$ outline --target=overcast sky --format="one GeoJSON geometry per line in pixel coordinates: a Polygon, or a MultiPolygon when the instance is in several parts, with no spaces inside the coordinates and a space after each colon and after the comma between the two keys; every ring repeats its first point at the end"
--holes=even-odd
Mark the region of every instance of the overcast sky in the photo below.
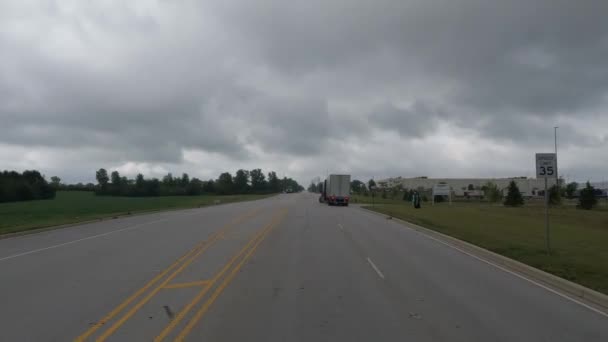
{"type": "Polygon", "coordinates": [[[94,181],[94,171],[102,166],[132,176],[140,172],[147,176],[186,172],[202,179],[215,178],[220,172],[259,167],[293,177],[305,184],[327,172],[345,172],[362,179],[392,176],[469,177],[534,176],[534,152],[553,152],[553,126],[558,126],[560,174],[574,180],[608,180],[608,0],[584,0],[420,0],[196,1],[0,1],[0,169],[37,169],[48,176],[57,175],[69,182],[94,181]]]}

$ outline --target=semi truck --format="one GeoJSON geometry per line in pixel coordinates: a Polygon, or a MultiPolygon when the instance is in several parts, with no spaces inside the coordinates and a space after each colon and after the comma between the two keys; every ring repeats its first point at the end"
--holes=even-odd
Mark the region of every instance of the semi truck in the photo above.
{"type": "Polygon", "coordinates": [[[334,205],[339,205],[348,206],[350,198],[350,175],[342,175],[332,174],[324,181],[321,195],[319,199],[320,202],[325,203],[331,206],[334,205]]]}

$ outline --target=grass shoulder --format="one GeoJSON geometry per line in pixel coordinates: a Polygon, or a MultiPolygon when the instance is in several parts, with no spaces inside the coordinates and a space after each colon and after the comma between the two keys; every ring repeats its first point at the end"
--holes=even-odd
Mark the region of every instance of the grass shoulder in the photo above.
{"type": "Polygon", "coordinates": [[[212,205],[218,200],[222,203],[238,202],[265,198],[273,195],[232,195],[222,196],[212,195],[190,196],[142,197],[125,197],[95,196],[93,192],[73,191],[58,191],[55,199],[23,202],[4,203],[0,204],[0,235],[34,229],[93,220],[109,217],[153,211],[193,208],[212,205]]]}

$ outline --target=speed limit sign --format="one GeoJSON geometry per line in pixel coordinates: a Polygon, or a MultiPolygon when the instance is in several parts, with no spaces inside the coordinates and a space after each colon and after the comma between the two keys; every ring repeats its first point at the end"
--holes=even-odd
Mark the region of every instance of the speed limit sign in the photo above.
{"type": "Polygon", "coordinates": [[[537,178],[552,178],[556,177],[557,171],[557,161],[555,153],[536,153],[536,172],[537,178]]]}

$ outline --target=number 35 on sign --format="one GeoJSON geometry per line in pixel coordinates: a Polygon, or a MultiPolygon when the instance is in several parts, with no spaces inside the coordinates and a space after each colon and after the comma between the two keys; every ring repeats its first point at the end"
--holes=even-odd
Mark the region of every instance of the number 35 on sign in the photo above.
{"type": "Polygon", "coordinates": [[[536,172],[537,178],[549,178],[556,177],[557,167],[556,153],[536,153],[536,172]]]}

